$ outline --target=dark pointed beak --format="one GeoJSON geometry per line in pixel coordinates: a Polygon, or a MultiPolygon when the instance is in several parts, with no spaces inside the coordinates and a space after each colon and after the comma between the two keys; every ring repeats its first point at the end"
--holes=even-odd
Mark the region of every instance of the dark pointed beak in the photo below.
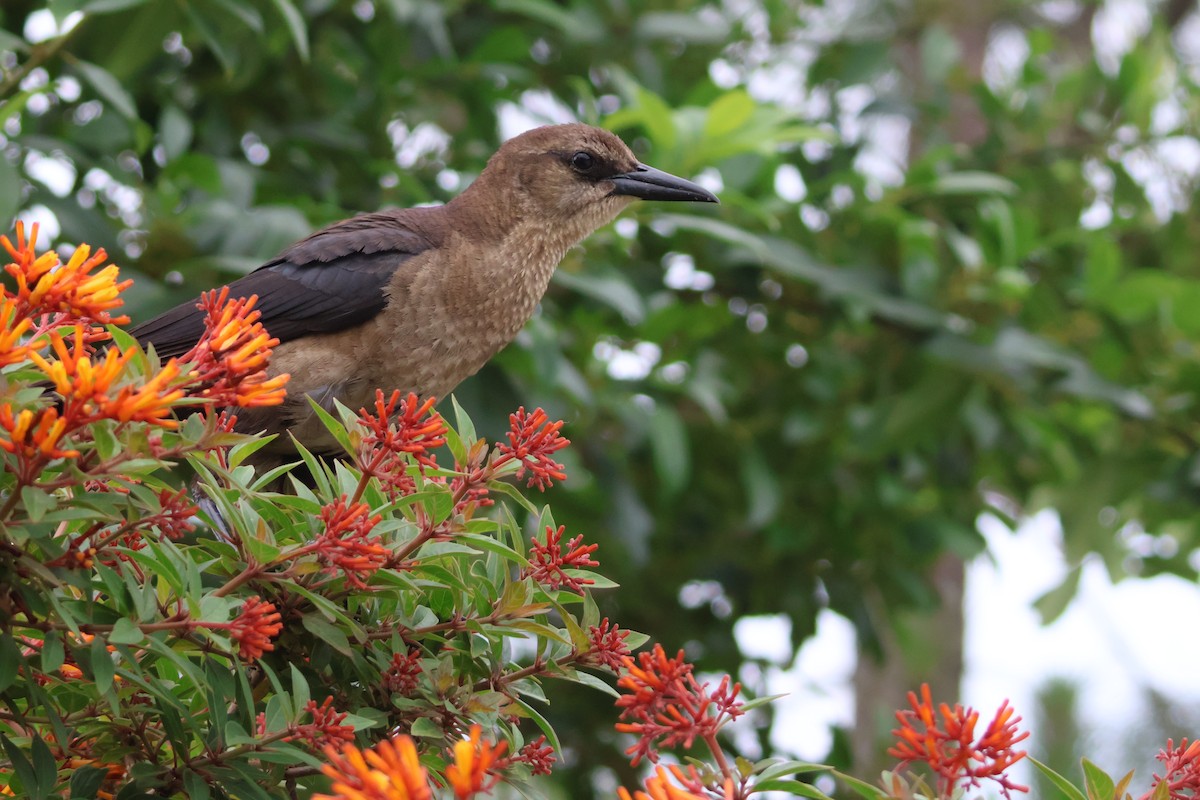
{"type": "Polygon", "coordinates": [[[712,193],[695,183],[643,164],[639,163],[635,169],[626,173],[616,175],[609,179],[614,184],[613,195],[625,195],[650,200],[711,202],[718,203],[718,198],[712,193]]]}

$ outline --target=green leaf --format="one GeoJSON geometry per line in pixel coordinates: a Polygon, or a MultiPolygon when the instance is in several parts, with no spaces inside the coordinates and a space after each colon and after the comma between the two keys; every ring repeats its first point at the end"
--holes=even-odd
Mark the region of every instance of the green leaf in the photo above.
{"type": "Polygon", "coordinates": [[[773,764],[762,771],[758,777],[759,781],[770,780],[796,774],[833,770],[831,766],[807,762],[789,760],[773,764]]]}
{"type": "Polygon", "coordinates": [[[329,432],[342,447],[347,454],[353,456],[356,452],[349,435],[344,425],[336,419],[327,411],[311,396],[305,395],[307,401],[325,427],[329,432]]]}
{"type": "Polygon", "coordinates": [[[665,494],[669,496],[676,494],[687,485],[690,475],[691,462],[688,435],[682,419],[673,407],[664,403],[658,403],[654,410],[649,429],[655,468],[665,494]]]}
{"type": "Polygon", "coordinates": [[[33,766],[22,750],[10,739],[4,733],[0,733],[0,743],[2,743],[12,769],[21,783],[23,788],[30,798],[45,796],[45,792],[39,792],[38,779],[33,766]]]}
{"type": "Polygon", "coordinates": [[[294,663],[289,663],[291,678],[291,694],[295,708],[298,712],[305,707],[311,698],[309,686],[307,681],[303,674],[294,663]]]}
{"type": "Polygon", "coordinates": [[[0,28],[0,50],[10,50],[19,53],[29,53],[31,45],[21,37],[9,31],[0,28]]]}
{"type": "Polygon", "coordinates": [[[272,0],[283,17],[302,61],[307,62],[310,58],[307,27],[303,15],[290,0],[272,0]]]}
{"type": "Polygon", "coordinates": [[[52,495],[33,486],[22,486],[21,491],[21,501],[31,521],[38,522],[50,511],[57,507],[57,499],[52,495]]]}
{"type": "Polygon", "coordinates": [[[108,641],[112,644],[123,644],[128,645],[137,644],[143,641],[145,635],[134,621],[128,618],[118,619],[114,626],[112,631],[108,636],[108,641]]]}
{"type": "Polygon", "coordinates": [[[347,656],[351,656],[353,652],[345,632],[340,628],[330,623],[323,617],[315,613],[306,613],[301,619],[303,626],[320,640],[347,656]]]}
{"type": "Polygon", "coordinates": [[[208,779],[191,769],[185,768],[182,773],[184,791],[189,800],[207,800],[211,796],[208,779]]]}
{"type": "Polygon", "coordinates": [[[111,74],[100,66],[81,60],[75,60],[71,64],[83,80],[87,83],[111,106],[120,114],[130,120],[137,119],[137,110],[133,98],[120,82],[111,74]]]}
{"type": "Polygon", "coordinates": [[[1088,800],[1086,796],[1067,779],[1044,764],[1031,756],[1027,759],[1048,779],[1057,787],[1068,800],[1088,800]]]}
{"type": "Polygon", "coordinates": [[[889,797],[888,793],[877,787],[860,779],[835,770],[833,774],[840,782],[844,783],[867,800],[884,800],[889,797]]]}
{"type": "Polygon", "coordinates": [[[645,304],[642,297],[627,279],[618,274],[608,274],[589,272],[571,272],[560,269],[553,274],[553,281],[607,305],[619,313],[630,324],[637,324],[643,321],[646,315],[645,304]]]}
{"type": "Polygon", "coordinates": [[[785,792],[792,795],[820,800],[833,800],[829,796],[819,790],[814,785],[792,780],[767,780],[754,783],[755,792],[778,791],[785,792]]]}
{"type": "Polygon", "coordinates": [[[107,649],[106,641],[101,637],[97,636],[92,641],[89,647],[89,658],[92,676],[98,692],[104,694],[108,692],[112,685],[116,669],[115,663],[107,649]]]}
{"type": "Polygon", "coordinates": [[[931,183],[930,189],[933,193],[943,195],[978,194],[996,194],[1006,196],[1016,196],[1020,188],[1011,181],[996,174],[979,171],[963,171],[940,176],[931,183]]]}
{"type": "Polygon", "coordinates": [[[42,737],[36,735],[32,738],[31,745],[32,764],[36,777],[36,790],[33,794],[39,797],[48,797],[57,780],[57,762],[50,749],[42,737]]]}
{"type": "Polygon", "coordinates": [[[1076,565],[1058,586],[1046,592],[1035,601],[1034,606],[1039,613],[1043,624],[1047,625],[1051,623],[1064,613],[1076,595],[1082,574],[1082,569],[1080,565],[1076,565]]]}
{"type": "Polygon", "coordinates": [[[1087,758],[1083,758],[1081,762],[1084,773],[1085,787],[1090,800],[1121,800],[1114,797],[1115,785],[1113,779],[1105,772],[1087,758]]]}
{"type": "MultiPolygon", "coordinates": [[[[60,668],[65,661],[65,652],[61,635],[56,631],[50,631],[44,638],[41,653],[41,668],[43,672],[50,673],[60,668]]],[[[55,598],[50,599],[55,603],[55,598]]],[[[56,605],[61,611],[61,606],[56,605]]]]}
{"type": "Polygon", "coordinates": [[[432,738],[439,739],[443,737],[443,731],[438,725],[428,718],[422,717],[413,723],[410,732],[412,736],[420,738],[432,738]]]}
{"type": "Polygon", "coordinates": [[[126,10],[146,4],[150,0],[89,0],[79,9],[88,14],[100,14],[126,10]]]}
{"type": "Polygon", "coordinates": [[[21,661],[20,653],[10,633],[0,634],[0,693],[11,686],[17,677],[21,661]]]}
{"type": "Polygon", "coordinates": [[[69,785],[69,795],[72,800],[94,800],[107,775],[107,769],[91,766],[82,766],[75,769],[71,777],[69,785]]]}
{"type": "Polygon", "coordinates": [[[11,224],[20,206],[21,200],[21,177],[17,167],[9,163],[6,159],[0,158],[0,228],[6,231],[11,229],[11,224]]]}
{"type": "Polygon", "coordinates": [[[574,682],[587,686],[602,692],[615,698],[620,696],[620,693],[613,687],[597,676],[583,670],[577,670],[569,679],[574,682]]]}
{"type": "Polygon", "coordinates": [[[704,131],[705,136],[714,138],[724,136],[743,126],[753,114],[757,105],[748,93],[741,89],[720,95],[708,108],[704,131]]]}
{"type": "Polygon", "coordinates": [[[706,19],[695,13],[665,11],[667,12],[646,12],[639,15],[635,27],[635,35],[641,38],[680,40],[688,42],[713,44],[726,41],[730,32],[729,26],[721,16],[706,19]]]}

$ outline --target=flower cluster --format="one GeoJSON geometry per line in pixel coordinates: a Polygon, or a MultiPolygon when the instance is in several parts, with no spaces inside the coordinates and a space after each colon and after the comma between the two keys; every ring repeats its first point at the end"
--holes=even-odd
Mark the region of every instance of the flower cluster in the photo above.
{"type": "Polygon", "coordinates": [[[382,518],[378,515],[371,516],[367,503],[350,503],[343,494],[335,501],[322,507],[319,517],[325,529],[305,550],[315,552],[328,571],[344,575],[349,585],[358,588],[364,588],[371,574],[384,566],[390,554],[379,538],[370,536],[371,531],[382,518]]]}
{"type": "Polygon", "coordinates": [[[194,380],[198,387],[192,390],[193,396],[211,400],[217,405],[246,408],[277,405],[283,402],[289,377],[285,374],[269,377],[267,371],[272,348],[279,344],[279,340],[269,335],[259,320],[261,312],[254,308],[258,297],[229,299],[229,287],[203,293],[197,307],[205,312],[204,333],[199,341],[181,360],[194,364],[194,380]]]}
{"type": "Polygon", "coordinates": [[[624,692],[615,703],[621,710],[620,718],[627,721],[615,725],[619,732],[636,734],[640,740],[626,750],[634,767],[644,758],[656,763],[659,757],[658,747],[691,746],[697,738],[703,739],[715,753],[718,749],[715,737],[720,728],[744,713],[739,700],[740,684],[732,684],[728,675],[724,676],[716,689],[710,692],[707,683],[700,684],[693,675],[693,665],[685,661],[682,649],[674,658],[668,658],[661,645],[656,644],[652,651],[638,654],[637,659],[626,657],[624,661],[626,673],[619,678],[617,687],[624,692]]]}
{"type": "Polygon", "coordinates": [[[583,596],[585,585],[594,584],[594,579],[571,576],[566,569],[600,566],[599,562],[591,559],[590,555],[598,548],[598,544],[582,545],[583,535],[578,535],[569,540],[564,554],[561,540],[566,526],[559,526],[556,530],[547,525],[545,543],[539,542],[536,537],[531,539],[530,565],[522,571],[522,577],[531,577],[537,582],[553,590],[564,587],[583,596]]]}
{"type": "Polygon", "coordinates": [[[40,320],[39,332],[66,325],[84,326],[95,341],[107,337],[101,325],[128,323],[128,316],[113,317],[110,312],[123,305],[119,293],[132,284],[132,280],[118,281],[119,267],[110,265],[93,274],[94,269],[104,263],[108,255],[101,248],[92,253],[88,245],[78,246],[66,264],[62,264],[56,252],[48,251],[40,256],[35,253],[39,227],[34,225],[27,241],[23,222],[16,223],[16,245],[5,236],[0,236],[0,243],[13,261],[4,267],[16,284],[16,294],[11,296],[5,289],[5,305],[0,317],[8,316],[8,331],[22,326],[24,332],[32,327],[28,322],[40,320]]]}
{"type": "Polygon", "coordinates": [[[417,689],[418,677],[422,671],[421,660],[421,651],[414,649],[406,654],[394,653],[389,664],[382,674],[384,686],[390,693],[406,695],[417,689]]]}
{"type": "Polygon", "coordinates": [[[701,783],[695,778],[694,769],[690,775],[677,766],[671,765],[668,769],[658,765],[652,775],[644,781],[644,791],[640,790],[631,793],[623,787],[618,787],[618,797],[622,800],[710,800],[701,783]],[[682,786],[670,781],[673,775],[682,786]]]}
{"type": "Polygon", "coordinates": [[[944,795],[953,792],[956,787],[980,787],[983,780],[992,780],[1000,786],[1001,793],[1007,798],[1014,791],[1027,792],[1029,788],[1013,783],[1005,773],[1008,768],[1026,756],[1026,752],[1014,750],[1014,746],[1029,736],[1028,732],[1018,733],[1017,725],[1020,721],[1005,701],[979,738],[975,737],[975,728],[980,716],[974,709],[956,704],[953,709],[943,702],[935,709],[928,684],[922,684],[920,699],[913,691],[907,696],[912,709],[898,711],[896,715],[900,726],[892,733],[899,738],[897,744],[888,751],[889,755],[900,760],[897,772],[916,762],[924,762],[938,777],[939,788],[944,795]]]}
{"type": "Polygon", "coordinates": [[[531,473],[527,485],[544,491],[556,482],[566,480],[563,464],[554,461],[550,456],[568,445],[570,441],[560,436],[563,421],[550,422],[545,412],[540,407],[528,414],[521,406],[516,413],[510,415],[510,430],[507,434],[510,443],[498,445],[498,450],[504,455],[521,463],[516,478],[521,479],[527,470],[531,473]]]}
{"type": "Polygon", "coordinates": [[[456,742],[453,749],[454,761],[446,768],[445,775],[448,783],[459,800],[464,800],[480,792],[488,792],[499,781],[499,775],[495,772],[501,767],[497,763],[508,745],[504,742],[494,745],[482,739],[482,730],[480,725],[471,725],[469,737],[456,742]]]}
{"type": "MultiPolygon", "coordinates": [[[[328,761],[321,771],[332,780],[332,794],[314,794],[314,800],[432,800],[429,776],[422,764],[414,741],[409,735],[399,735],[366,749],[359,749],[347,736],[340,750],[330,744],[323,749],[328,761]]],[[[544,735],[524,746],[515,757],[504,758],[507,742],[492,743],[483,738],[481,725],[473,724],[466,737],[457,741],[451,749],[449,762],[444,771],[445,782],[458,800],[465,800],[493,790],[505,771],[517,763],[527,764],[534,775],[550,775],[555,757],[544,735]]],[[[310,712],[316,705],[310,701],[310,712]]]]}
{"type": "MultiPolygon", "coordinates": [[[[228,628],[230,637],[239,646],[238,655],[242,660],[251,661],[274,649],[271,639],[278,635],[282,629],[281,617],[273,603],[264,603],[260,597],[250,597],[243,605],[239,616],[224,626],[228,628]]],[[[209,623],[209,627],[218,627],[209,623]]]]}
{"type": "Polygon", "coordinates": [[[554,750],[547,742],[546,735],[541,735],[536,739],[524,745],[512,760],[514,762],[521,762],[529,765],[532,775],[548,775],[552,773],[556,757],[554,750]]]}
{"type": "Polygon", "coordinates": [[[1200,797],[1200,739],[1193,740],[1190,744],[1184,737],[1176,748],[1172,739],[1168,739],[1166,747],[1155,758],[1163,764],[1164,774],[1155,773],[1151,791],[1146,797],[1161,796],[1154,791],[1162,784],[1166,784],[1167,796],[1172,800],[1193,800],[1200,797]]]}
{"type": "MultiPolygon", "coordinates": [[[[17,224],[16,245],[5,236],[0,241],[12,260],[4,268],[16,285],[15,292],[3,287],[0,303],[0,366],[25,362],[42,373],[41,384],[50,389],[19,405],[15,394],[0,405],[0,449],[12,456],[7,465],[21,485],[31,485],[49,464],[59,459],[81,459],[81,445],[95,441],[91,427],[99,422],[142,423],[168,430],[179,426],[172,414],[185,397],[241,407],[281,403],[286,376],[268,378],[265,370],[274,340],[267,335],[253,309],[254,300],[228,300],[228,289],[206,295],[200,305],[206,312],[206,329],[200,343],[182,360],[170,359],[155,373],[134,376],[133,364],[145,364],[137,346],[111,347],[98,354],[94,343],[110,338],[105,326],[129,321],[111,313],[123,303],[120,294],[132,281],[119,281],[117,266],[102,267],[106,253],[80,245],[65,265],[53,251],[36,255],[37,225],[27,240],[23,224],[17,224]],[[195,371],[184,372],[182,362],[195,361],[195,371]],[[47,404],[52,392],[59,399],[47,404]]],[[[147,456],[163,457],[160,435],[146,436],[147,456]]]]}
{"type": "Polygon", "coordinates": [[[409,463],[415,462],[420,470],[437,467],[434,450],[446,444],[447,425],[441,416],[432,410],[436,401],[433,397],[422,401],[413,392],[405,396],[397,389],[386,399],[382,390],[377,390],[374,414],[365,408],[360,410],[358,418],[367,431],[360,448],[359,463],[365,474],[378,478],[392,497],[407,495],[416,490],[415,482],[408,472],[409,463]]]}
{"type": "Polygon", "coordinates": [[[413,739],[405,734],[382,742],[371,748],[363,751],[351,743],[339,751],[331,745],[324,749],[328,762],[321,771],[332,780],[332,794],[315,794],[313,800],[433,800],[426,769],[421,765],[413,739]]]}
{"type": "Polygon", "coordinates": [[[334,742],[352,742],[354,738],[354,727],[343,723],[347,716],[347,712],[338,712],[332,707],[333,697],[329,696],[319,705],[310,699],[303,710],[312,716],[312,722],[292,725],[286,740],[302,740],[315,749],[330,745],[334,742]]]}
{"type": "Polygon", "coordinates": [[[617,672],[623,666],[630,653],[626,640],[630,632],[626,630],[621,630],[619,625],[611,623],[606,616],[598,626],[589,626],[589,650],[580,657],[581,663],[598,666],[604,666],[617,672]]]}

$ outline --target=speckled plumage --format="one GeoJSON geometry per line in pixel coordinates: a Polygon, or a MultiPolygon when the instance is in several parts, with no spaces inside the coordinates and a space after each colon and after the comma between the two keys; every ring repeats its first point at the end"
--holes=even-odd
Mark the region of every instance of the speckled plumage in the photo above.
{"type": "MultiPolygon", "coordinates": [[[[377,388],[394,389],[443,398],[512,340],[535,311],[564,252],[620,213],[636,196],[716,201],[701,188],[643,166],[614,134],[590,126],[575,124],[534,129],[505,143],[470,187],[445,206],[387,211],[357,216],[312,234],[251,274],[230,284],[232,296],[259,295],[265,328],[281,340],[271,359],[270,373],[290,373],[287,402],[281,407],[239,411],[239,428],[249,432],[286,433],[320,454],[338,450],[307,404],[305,394],[330,408],[334,397],[353,409],[369,404],[377,388]],[[570,160],[583,152],[595,159],[586,171],[570,160]],[[660,183],[641,183],[652,173],[660,183]]],[[[134,335],[166,356],[183,354],[202,332],[202,315],[188,302],[133,329],[134,335]]],[[[292,451],[289,438],[281,435],[263,453],[282,455],[292,451]]]]}

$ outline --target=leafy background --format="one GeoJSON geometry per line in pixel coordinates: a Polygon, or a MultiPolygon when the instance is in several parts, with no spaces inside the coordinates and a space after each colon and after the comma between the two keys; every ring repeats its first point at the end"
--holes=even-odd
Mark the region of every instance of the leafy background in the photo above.
{"type": "MultiPolygon", "coordinates": [[[[858,634],[857,725],[835,737],[831,760],[868,769],[902,692],[923,678],[951,698],[961,672],[962,565],[984,547],[974,523],[984,510],[1014,522],[1039,507],[1058,509],[1069,563],[1097,555],[1115,578],[1168,572],[1196,578],[1198,271],[1198,223],[1189,211],[1200,163],[1195,130],[1199,21],[1190,2],[1055,3],[730,0],[715,2],[328,0],[74,0],[40,3],[7,0],[0,10],[0,216],[52,220],[57,242],[105,246],[137,284],[127,295],[135,321],[252,268],[310,230],[358,211],[447,200],[472,179],[503,137],[528,124],[579,118],[618,130],[650,164],[708,182],[723,198],[718,210],[641,206],[567,256],[538,315],[519,340],[455,394],[493,441],[512,407],[540,405],[568,421],[570,481],[550,496],[558,521],[600,543],[605,572],[624,586],[602,600],[604,613],[671,646],[685,646],[703,670],[743,671],[732,625],[745,615],[787,613],[795,648],[813,633],[817,612],[828,607],[852,621],[858,634]],[[1129,532],[1149,533],[1161,546],[1132,549],[1129,532]],[[46,31],[46,8],[64,32],[46,31]]],[[[571,751],[572,770],[559,773],[564,792],[581,798],[629,777],[611,733],[612,710],[604,696],[566,689],[552,696],[550,715],[571,751]]],[[[769,712],[761,712],[739,746],[768,749],[769,712]]],[[[1071,579],[1038,607],[1053,619],[1075,591],[1071,579]]]]}

